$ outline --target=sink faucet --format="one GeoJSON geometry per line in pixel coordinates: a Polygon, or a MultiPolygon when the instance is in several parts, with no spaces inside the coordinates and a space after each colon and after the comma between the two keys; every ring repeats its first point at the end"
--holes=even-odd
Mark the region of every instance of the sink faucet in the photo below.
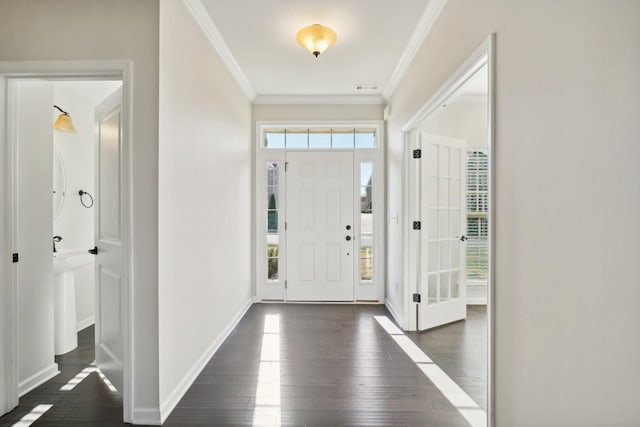
{"type": "Polygon", "coordinates": [[[60,236],[53,236],[53,251],[54,253],[57,252],[56,245],[56,243],[59,243],[62,239],[62,237],[60,236]]]}

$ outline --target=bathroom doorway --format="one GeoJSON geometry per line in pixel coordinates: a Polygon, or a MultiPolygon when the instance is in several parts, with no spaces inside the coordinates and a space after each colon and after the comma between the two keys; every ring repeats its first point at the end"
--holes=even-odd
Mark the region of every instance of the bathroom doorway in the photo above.
{"type": "Polygon", "coordinates": [[[7,113],[0,125],[6,149],[0,161],[8,174],[2,178],[2,201],[7,208],[2,219],[11,247],[2,247],[12,255],[1,289],[3,317],[0,365],[0,416],[18,405],[19,398],[59,374],[54,354],[66,354],[77,346],[77,332],[95,323],[95,369],[123,398],[123,420],[130,419],[130,315],[129,253],[130,231],[129,174],[130,82],[128,66],[124,63],[103,72],[96,63],[63,73],[53,64],[34,64],[36,70],[7,73],[0,76],[7,113]]]}

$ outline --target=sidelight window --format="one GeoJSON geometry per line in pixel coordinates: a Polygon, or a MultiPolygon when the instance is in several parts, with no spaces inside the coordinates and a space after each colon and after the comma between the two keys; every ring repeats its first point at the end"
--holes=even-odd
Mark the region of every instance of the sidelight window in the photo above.
{"type": "Polygon", "coordinates": [[[267,165],[267,251],[267,279],[270,281],[278,281],[279,277],[279,191],[280,187],[279,182],[279,167],[278,163],[268,162],[267,165]]]}
{"type": "Polygon", "coordinates": [[[373,162],[361,162],[360,165],[360,257],[360,277],[361,281],[369,281],[373,280],[373,199],[372,193],[373,166],[373,162]]]}

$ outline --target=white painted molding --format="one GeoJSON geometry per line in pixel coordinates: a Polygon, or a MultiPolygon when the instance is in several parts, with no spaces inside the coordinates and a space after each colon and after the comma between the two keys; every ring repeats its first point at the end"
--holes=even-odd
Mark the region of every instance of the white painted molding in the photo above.
{"type": "Polygon", "coordinates": [[[57,363],[53,363],[53,364],[44,369],[28,378],[23,381],[19,382],[18,387],[18,393],[20,397],[31,391],[44,383],[54,377],[60,373],[57,363]]]}
{"type": "Polygon", "coordinates": [[[236,61],[227,45],[201,0],[183,0],[184,4],[193,17],[196,22],[219,55],[226,66],[247,97],[252,101],[256,96],[256,92],[253,87],[236,61]]]}
{"type": "Polygon", "coordinates": [[[211,358],[217,351],[253,304],[253,298],[250,298],[241,308],[219,335],[211,344],[189,370],[185,376],[167,398],[162,403],[160,409],[160,423],[164,422],[196,379],[211,358]]]}
{"type": "Polygon", "coordinates": [[[259,95],[253,100],[253,104],[268,105],[341,105],[357,104],[384,105],[387,103],[382,96],[378,95],[259,95]]]}
{"type": "Polygon", "coordinates": [[[430,0],[410,39],[399,61],[382,93],[385,100],[390,100],[413,60],[419,48],[430,31],[448,0],[430,0]]]}
{"type": "Polygon", "coordinates": [[[488,96],[487,94],[469,94],[465,95],[461,95],[456,97],[449,102],[449,104],[486,104],[488,96]]]}
{"type": "Polygon", "coordinates": [[[385,305],[395,320],[400,326],[403,330],[406,330],[402,320],[401,319],[401,318],[398,314],[397,310],[391,301],[387,298],[385,301],[385,305]]]}
{"type": "Polygon", "coordinates": [[[132,419],[131,423],[137,425],[161,425],[160,412],[158,408],[147,408],[142,407],[138,408],[133,408],[132,415],[132,419]]]}
{"type": "Polygon", "coordinates": [[[77,332],[78,332],[94,324],[95,322],[95,316],[92,315],[83,320],[79,322],[77,322],[76,328],[77,332]]]}

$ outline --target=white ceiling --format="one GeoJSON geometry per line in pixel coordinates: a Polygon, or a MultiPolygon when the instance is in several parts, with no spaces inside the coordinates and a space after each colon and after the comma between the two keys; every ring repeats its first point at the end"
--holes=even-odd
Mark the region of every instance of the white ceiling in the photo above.
{"type": "Polygon", "coordinates": [[[94,105],[97,105],[122,85],[122,81],[117,80],[111,81],[97,81],[93,80],[89,81],[58,81],[54,81],[54,86],[62,90],[70,92],[84,99],[94,105]]]}
{"type": "Polygon", "coordinates": [[[239,67],[257,94],[261,96],[322,95],[365,95],[380,94],[388,83],[425,11],[430,0],[403,0],[399,2],[388,0],[234,0],[202,0],[203,5],[239,67]],[[333,29],[337,32],[337,42],[317,59],[295,41],[295,35],[300,28],[317,22],[333,29]],[[379,84],[379,89],[366,92],[355,90],[357,84],[379,84]]]}

